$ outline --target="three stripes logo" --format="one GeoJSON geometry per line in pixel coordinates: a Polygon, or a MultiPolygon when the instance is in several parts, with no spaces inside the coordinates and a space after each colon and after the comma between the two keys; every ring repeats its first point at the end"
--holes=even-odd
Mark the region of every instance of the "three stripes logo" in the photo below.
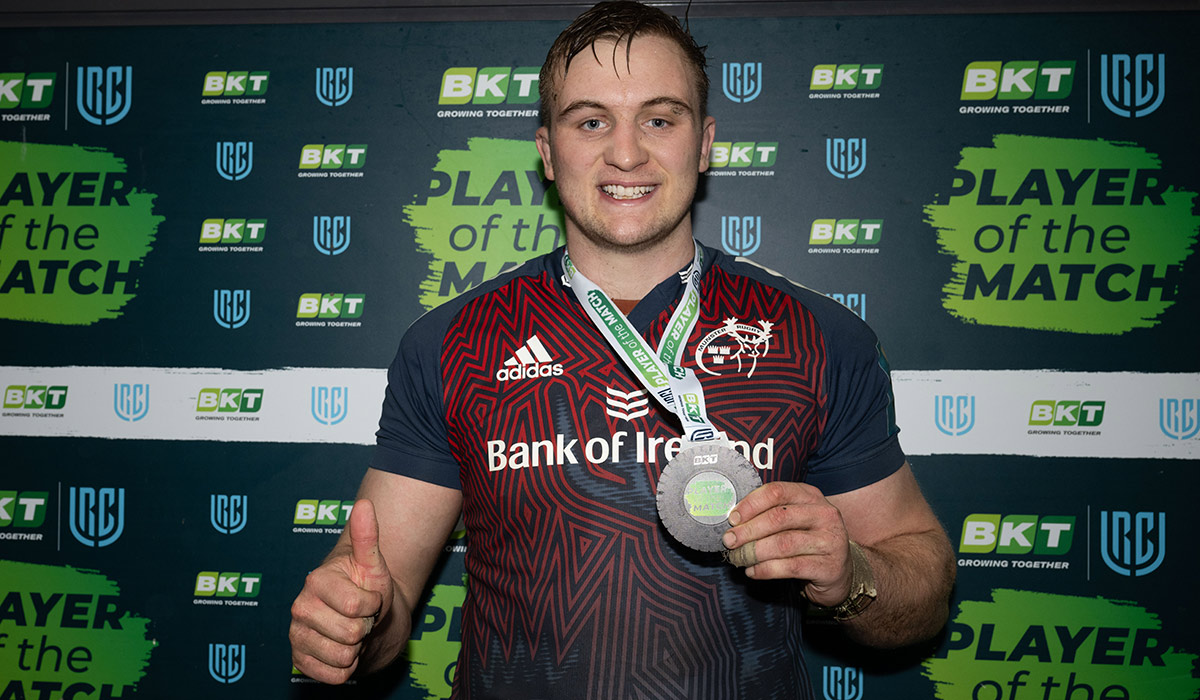
{"type": "Polygon", "coordinates": [[[496,379],[501,382],[552,376],[562,376],[564,367],[559,363],[554,363],[551,355],[535,334],[518,348],[514,355],[504,362],[504,366],[496,371],[496,379]]]}
{"type": "Polygon", "coordinates": [[[630,421],[649,413],[649,401],[646,390],[637,390],[627,393],[619,391],[610,387],[606,387],[606,413],[610,416],[630,421]]]}

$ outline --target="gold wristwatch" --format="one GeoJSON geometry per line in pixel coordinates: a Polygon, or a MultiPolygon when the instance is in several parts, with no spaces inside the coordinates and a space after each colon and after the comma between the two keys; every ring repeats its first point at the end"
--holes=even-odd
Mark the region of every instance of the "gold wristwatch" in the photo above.
{"type": "Polygon", "coordinates": [[[819,617],[827,617],[840,622],[852,619],[863,613],[876,598],[878,594],[870,565],[858,544],[850,540],[849,545],[852,564],[852,576],[850,588],[846,599],[837,605],[828,607],[810,603],[809,611],[819,617]]]}

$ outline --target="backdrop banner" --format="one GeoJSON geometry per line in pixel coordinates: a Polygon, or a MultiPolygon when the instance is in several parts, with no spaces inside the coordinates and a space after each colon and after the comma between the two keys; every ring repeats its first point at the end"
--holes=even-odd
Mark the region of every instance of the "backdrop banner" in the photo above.
{"type": "MultiPolygon", "coordinates": [[[[388,365],[407,326],[421,314],[501,271],[563,244],[564,215],[535,151],[538,70],[563,21],[542,21],[0,29],[0,698],[440,698],[448,696],[460,640],[466,534],[455,531],[416,616],[406,658],[386,672],[333,689],[292,669],[287,634],[292,600],[343,529],[374,441],[388,365]]],[[[692,19],[691,30],[708,49],[716,143],[694,207],[697,238],[834,297],[873,325],[889,355],[902,443],[958,554],[959,573],[948,630],[933,643],[899,653],[864,653],[815,623],[806,637],[813,683],[826,700],[1185,700],[1200,697],[1200,612],[1191,600],[1200,512],[1193,503],[1200,455],[1200,222],[1198,13],[1068,14],[692,19]]],[[[751,319],[731,319],[724,333],[750,356],[770,352],[770,337],[751,319]]],[[[740,358],[707,354],[694,336],[688,362],[725,372],[743,371],[740,358]]]]}

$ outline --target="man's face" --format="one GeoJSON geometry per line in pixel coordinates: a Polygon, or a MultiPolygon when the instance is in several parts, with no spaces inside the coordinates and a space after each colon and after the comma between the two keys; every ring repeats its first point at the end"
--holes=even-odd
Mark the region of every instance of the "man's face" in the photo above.
{"type": "Polygon", "coordinates": [[[538,130],[537,143],[548,177],[555,182],[567,216],[568,235],[581,234],[597,247],[638,252],[674,235],[691,235],[690,209],[699,174],[707,169],[709,151],[715,134],[714,119],[699,114],[699,100],[689,64],[674,42],[654,35],[635,36],[628,62],[624,42],[615,48],[610,40],[595,43],[597,60],[589,49],[575,56],[566,75],[559,74],[555,104],[542,106],[550,110],[549,125],[538,130]]]}

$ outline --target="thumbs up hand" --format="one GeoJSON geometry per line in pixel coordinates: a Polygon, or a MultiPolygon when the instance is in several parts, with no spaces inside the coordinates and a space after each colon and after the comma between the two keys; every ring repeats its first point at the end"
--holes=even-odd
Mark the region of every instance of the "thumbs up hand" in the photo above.
{"type": "Polygon", "coordinates": [[[309,677],[327,683],[344,683],[357,669],[364,645],[375,625],[389,614],[395,593],[395,584],[379,546],[379,527],[372,502],[364,499],[356,502],[339,545],[325,562],[307,576],[304,587],[293,603],[290,633],[295,667],[309,677]]]}

